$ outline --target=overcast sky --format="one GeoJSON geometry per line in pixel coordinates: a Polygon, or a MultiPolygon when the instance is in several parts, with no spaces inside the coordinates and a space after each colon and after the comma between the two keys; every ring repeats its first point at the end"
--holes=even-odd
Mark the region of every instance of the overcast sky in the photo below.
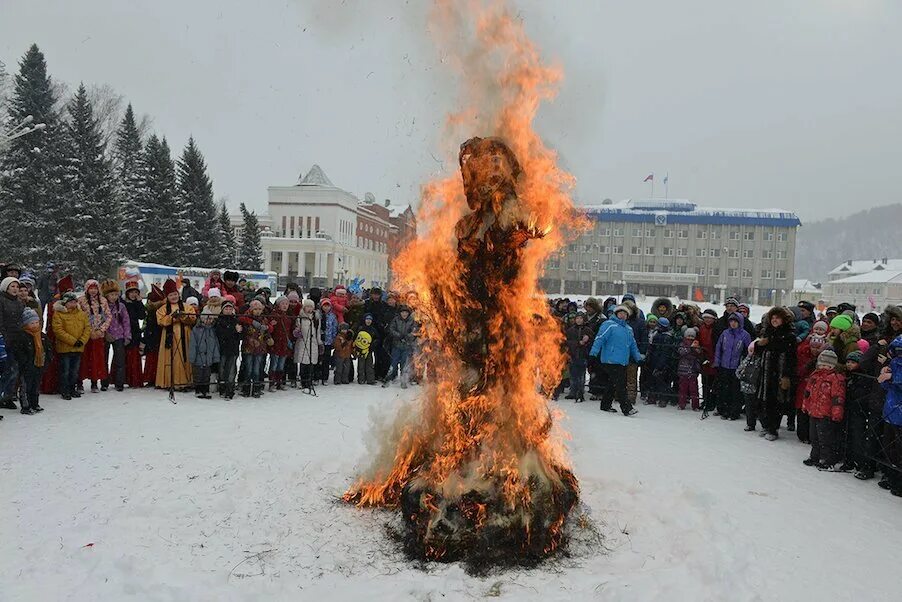
{"type": "MultiPolygon", "coordinates": [[[[670,197],[689,198],[707,206],[791,209],[807,221],[899,201],[902,136],[902,3],[898,0],[608,0],[555,2],[524,0],[512,2],[545,55],[566,71],[559,97],[539,114],[539,130],[577,179],[577,200],[587,203],[649,196],[646,174],[670,175],[670,197]]],[[[439,148],[445,113],[455,108],[452,75],[438,60],[425,30],[427,0],[259,0],[157,0],[150,2],[0,0],[0,56],[11,73],[30,43],[37,42],[46,55],[51,75],[73,87],[79,82],[109,84],[154,120],[154,129],[179,150],[192,133],[207,157],[217,195],[265,211],[267,185],[291,185],[316,162],[337,185],[362,197],[368,191],[397,203],[416,202],[420,185],[443,168],[439,161],[455,150],[439,148]]]]}

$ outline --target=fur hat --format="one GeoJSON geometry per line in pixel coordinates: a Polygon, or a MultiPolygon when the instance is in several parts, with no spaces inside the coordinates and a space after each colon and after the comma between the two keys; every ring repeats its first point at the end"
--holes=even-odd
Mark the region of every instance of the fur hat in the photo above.
{"type": "Polygon", "coordinates": [[[834,306],[830,306],[826,308],[825,313],[826,314],[834,313],[835,314],[839,313],[838,307],[834,306]]]}
{"type": "Polygon", "coordinates": [[[78,301],[78,296],[72,291],[68,291],[63,293],[60,300],[63,305],[64,305],[71,301],[78,301]]]}
{"type": "Polygon", "coordinates": [[[231,281],[236,282],[239,280],[239,276],[238,272],[234,271],[227,271],[229,270],[223,272],[222,277],[223,281],[231,281]]]}
{"type": "Polygon", "coordinates": [[[601,313],[602,310],[599,301],[593,297],[589,297],[584,303],[584,307],[586,310],[590,310],[594,313],[601,313]]]}
{"type": "Polygon", "coordinates": [[[832,349],[826,349],[820,353],[817,358],[817,363],[816,361],[818,367],[825,366],[833,368],[837,366],[838,362],[838,358],[836,354],[832,349]]]}
{"type": "Polygon", "coordinates": [[[88,279],[85,283],[85,292],[89,291],[90,288],[95,287],[100,288],[99,282],[95,279],[88,279]]]}
{"type": "Polygon", "coordinates": [[[728,297],[725,301],[724,305],[734,305],[738,307],[739,305],[739,300],[735,297],[728,297]]]}
{"type": "Polygon", "coordinates": [[[221,291],[218,287],[213,287],[209,289],[207,294],[208,298],[218,297],[222,297],[221,291]]]}
{"type": "Polygon", "coordinates": [[[140,292],[140,287],[138,282],[136,281],[128,281],[125,286],[125,293],[128,294],[131,290],[136,290],[140,292]]]}
{"type": "Polygon", "coordinates": [[[698,333],[696,329],[691,327],[686,329],[684,333],[684,338],[696,338],[698,333]]]}
{"type": "Polygon", "coordinates": [[[185,300],[185,304],[197,307],[199,304],[197,297],[191,296],[190,296],[185,300]]]}
{"type": "Polygon", "coordinates": [[[178,287],[176,282],[171,279],[167,279],[164,284],[163,289],[163,293],[165,297],[172,293],[178,293],[178,287]]]}
{"type": "Polygon", "coordinates": [[[19,279],[12,277],[5,277],[0,283],[0,292],[4,292],[4,293],[8,291],[10,285],[14,283],[19,284],[19,279]]]}
{"type": "Polygon", "coordinates": [[[847,355],[846,360],[848,362],[852,362],[861,363],[864,354],[860,351],[852,351],[847,355]]]}
{"type": "Polygon", "coordinates": [[[73,279],[71,275],[67,275],[59,280],[57,283],[57,292],[61,294],[70,291],[74,291],[74,283],[73,279]]]}
{"type": "Polygon", "coordinates": [[[852,320],[848,315],[842,314],[833,318],[830,323],[830,328],[835,328],[840,331],[843,332],[850,329],[854,325],[852,320]]]}
{"type": "Polygon", "coordinates": [[[30,307],[26,307],[23,312],[22,317],[22,321],[21,325],[26,326],[32,323],[35,323],[41,321],[36,311],[30,307]]]}
{"type": "Polygon", "coordinates": [[[302,303],[302,307],[306,310],[310,310],[315,309],[316,305],[316,304],[313,299],[308,298],[304,299],[302,303]]]}
{"type": "Polygon", "coordinates": [[[613,313],[616,315],[617,313],[621,312],[621,311],[626,313],[628,318],[631,314],[630,310],[626,305],[622,304],[619,304],[621,305],[616,306],[613,313]]]}
{"type": "Polygon", "coordinates": [[[101,283],[100,288],[101,294],[105,296],[109,293],[113,292],[118,293],[120,292],[120,288],[118,282],[114,280],[110,279],[109,280],[105,280],[101,283]]]}

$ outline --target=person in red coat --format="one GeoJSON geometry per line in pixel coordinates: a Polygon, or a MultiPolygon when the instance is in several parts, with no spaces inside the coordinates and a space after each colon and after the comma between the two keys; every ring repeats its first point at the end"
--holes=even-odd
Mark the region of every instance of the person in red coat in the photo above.
{"type": "Polygon", "coordinates": [[[336,316],[338,325],[345,322],[345,313],[348,303],[347,288],[343,285],[337,285],[329,299],[332,305],[332,309],[336,316]]]}
{"type": "MultiPolygon", "coordinates": [[[[55,352],[51,358],[50,363],[43,375],[41,385],[41,393],[47,395],[56,394],[59,386],[59,358],[55,352]]],[[[46,324],[52,324],[54,309],[54,302],[61,299],[62,295],[68,292],[74,292],[74,282],[71,276],[65,276],[57,282],[57,291],[51,300],[45,300],[46,304],[47,312],[46,324]]],[[[54,349],[55,335],[52,328],[47,328],[46,334],[48,341],[48,348],[54,349]]]]}
{"type": "Polygon", "coordinates": [[[269,317],[272,328],[272,335],[273,343],[270,349],[269,391],[278,390],[285,390],[285,368],[287,360],[291,353],[291,341],[294,319],[289,313],[289,299],[283,295],[276,299],[274,307],[269,317]]]}
{"type": "Polygon", "coordinates": [[[811,443],[811,451],[808,459],[804,460],[805,465],[817,467],[823,470],[834,470],[838,460],[836,441],[840,423],[842,422],[845,402],[845,377],[836,371],[838,359],[834,351],[828,349],[821,352],[818,356],[815,370],[808,379],[802,408],[810,417],[809,435],[811,443]]]}
{"type": "Polygon", "coordinates": [[[713,365],[716,342],[714,335],[714,329],[718,316],[714,310],[708,309],[702,313],[702,320],[699,326],[697,339],[703,352],[702,361],[702,372],[701,372],[703,391],[702,391],[704,410],[710,411],[717,407],[715,380],[717,372],[713,365]]]}

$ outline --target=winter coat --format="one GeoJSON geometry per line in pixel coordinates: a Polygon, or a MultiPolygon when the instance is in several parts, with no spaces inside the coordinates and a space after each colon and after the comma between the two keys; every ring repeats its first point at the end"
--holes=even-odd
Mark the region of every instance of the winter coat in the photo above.
{"type": "Polygon", "coordinates": [[[70,311],[60,301],[56,301],[53,307],[52,329],[54,334],[56,353],[80,353],[84,351],[84,346],[90,338],[91,331],[87,316],[79,306],[70,311]],[[76,341],[80,341],[82,345],[78,347],[75,346],[76,341]]]}
{"type": "Polygon", "coordinates": [[[201,293],[199,292],[189,284],[185,284],[182,289],[181,293],[181,297],[182,301],[186,301],[190,297],[195,297],[199,301],[202,297],[201,293]]]}
{"type": "Polygon", "coordinates": [[[108,340],[115,341],[124,340],[127,346],[131,342],[132,336],[131,326],[128,309],[120,298],[114,303],[109,306],[111,320],[106,335],[108,340]]]}
{"type": "Polygon", "coordinates": [[[221,315],[216,319],[215,328],[221,356],[238,356],[240,352],[240,346],[242,334],[237,331],[237,327],[239,323],[236,315],[229,316],[225,315],[221,315]]]}
{"type": "Polygon", "coordinates": [[[323,342],[326,345],[333,345],[334,340],[338,333],[339,321],[334,311],[321,312],[321,319],[323,342]]]}
{"type": "Polygon", "coordinates": [[[342,297],[333,293],[329,298],[332,306],[332,310],[334,313],[339,324],[345,322],[345,313],[347,309],[348,301],[347,295],[342,297]]]}
{"type": "Polygon", "coordinates": [[[887,341],[888,344],[893,341],[895,337],[901,335],[902,331],[894,331],[891,324],[891,318],[894,317],[902,322],[902,307],[892,305],[888,305],[884,311],[885,316],[881,330],[880,338],[887,341]]]}
{"type": "Polygon", "coordinates": [[[622,303],[630,310],[630,316],[627,321],[627,323],[633,331],[634,339],[640,354],[646,353],[647,349],[647,326],[645,316],[641,309],[637,307],[634,301],[626,300],[622,303]]]}
{"type": "Polygon", "coordinates": [[[131,334],[131,339],[129,347],[136,347],[140,345],[141,341],[141,329],[140,322],[146,320],[147,316],[146,308],[141,300],[132,301],[128,300],[124,302],[128,314],[129,322],[129,330],[131,334]]]}
{"type": "Polygon", "coordinates": [[[351,331],[347,331],[343,333],[339,333],[334,342],[335,355],[341,359],[349,359],[353,353],[354,347],[354,339],[351,331]]]}
{"type": "Polygon", "coordinates": [[[700,346],[693,346],[691,341],[684,339],[680,344],[677,351],[679,357],[677,371],[678,376],[685,377],[695,378],[701,373],[701,362],[704,353],[700,346]]]}
{"type": "Polygon", "coordinates": [[[880,383],[885,392],[886,396],[885,402],[883,408],[883,419],[887,422],[898,427],[902,427],[902,364],[897,357],[891,365],[892,373],[892,378],[888,381],[880,383]]]}
{"type": "Polygon", "coordinates": [[[321,331],[319,321],[307,314],[302,313],[298,319],[295,328],[294,333],[296,341],[295,346],[295,362],[299,364],[317,364],[319,359],[321,340],[321,331]]]}
{"type": "Polygon", "coordinates": [[[844,364],[849,353],[858,350],[858,341],[860,338],[860,327],[854,324],[852,327],[838,335],[829,342],[837,356],[839,364],[844,364]]]}
{"type": "MultiPolygon", "coordinates": [[[[718,341],[722,333],[729,329],[729,321],[731,314],[726,312],[714,323],[714,339],[718,341]]],[[[750,336],[753,340],[757,335],[755,326],[750,319],[745,319],[742,327],[750,336]]],[[[739,312],[734,312],[738,314],[743,315],[739,312]]]]}
{"type": "Polygon", "coordinates": [[[273,328],[269,319],[263,315],[257,316],[247,314],[238,319],[243,328],[242,347],[242,354],[261,355],[265,355],[269,353],[269,344],[272,340],[272,332],[273,328]]]}
{"type": "Polygon", "coordinates": [[[567,349],[571,364],[578,366],[587,364],[588,357],[589,343],[595,337],[591,327],[587,325],[576,325],[574,324],[566,329],[566,339],[567,349]],[[582,342],[584,338],[588,340],[584,343],[582,342]]]}
{"type": "Polygon", "coordinates": [[[157,321],[157,310],[165,304],[165,301],[148,301],[146,307],[146,319],[144,333],[145,354],[158,352],[159,350],[162,333],[162,329],[157,321]]]}
{"type": "Polygon", "coordinates": [[[765,402],[788,402],[789,389],[783,388],[781,380],[785,378],[792,380],[796,372],[796,351],[797,346],[791,313],[783,307],[774,307],[765,316],[763,321],[764,327],[762,336],[768,339],[768,345],[761,345],[756,339],[754,349],[756,354],[762,358],[761,368],[756,386],[756,399],[765,402]],[[771,326],[771,318],[775,313],[779,313],[783,319],[783,323],[777,330],[771,326]]]}
{"type": "Polygon", "coordinates": [[[733,370],[737,368],[748,347],[751,342],[751,338],[747,332],[743,328],[744,319],[742,315],[737,312],[732,315],[739,321],[739,327],[735,328],[728,328],[721,335],[716,344],[713,363],[715,368],[723,368],[733,370]]]}
{"type": "Polygon", "coordinates": [[[24,304],[16,297],[4,292],[0,294],[0,332],[5,340],[8,353],[9,352],[24,342],[24,334],[21,325],[22,316],[24,309],[24,304]]]}
{"type": "Polygon", "coordinates": [[[670,319],[673,312],[673,304],[669,298],[663,297],[655,300],[651,307],[651,313],[655,315],[659,318],[665,318],[670,319]],[[665,312],[660,312],[658,308],[663,304],[666,308],[665,312]]]}
{"type": "Polygon", "coordinates": [[[212,288],[218,288],[223,296],[225,295],[224,288],[224,283],[221,278],[216,278],[215,281],[211,279],[213,277],[209,276],[205,280],[204,284],[202,288],[202,293],[203,297],[207,298],[209,294],[209,290],[212,288]]]}
{"type": "Polygon", "coordinates": [[[652,339],[646,359],[646,366],[658,375],[671,375],[675,374],[678,361],[678,355],[677,351],[679,343],[674,337],[670,330],[661,329],[657,331],[652,339]]]}
{"type": "Polygon", "coordinates": [[[192,330],[189,348],[189,361],[192,365],[205,366],[210,366],[220,361],[220,349],[215,326],[198,323],[192,330]]]}
{"type": "Polygon", "coordinates": [[[396,315],[390,324],[388,331],[391,338],[393,348],[404,350],[410,349],[415,342],[415,329],[416,325],[412,315],[408,314],[407,320],[403,319],[400,315],[396,315]]]}
{"type": "Polygon", "coordinates": [[[794,407],[800,410],[803,406],[807,381],[810,376],[814,371],[817,357],[811,345],[811,333],[807,338],[797,345],[796,358],[796,373],[795,377],[796,381],[795,400],[794,407]]]}
{"type": "Polygon", "coordinates": [[[873,413],[879,413],[882,409],[883,397],[874,379],[865,373],[856,371],[846,374],[846,402],[847,412],[851,415],[866,417],[873,413]]]}
{"type": "Polygon", "coordinates": [[[716,371],[713,363],[715,355],[715,350],[717,341],[713,338],[713,324],[709,326],[703,322],[698,328],[698,340],[704,353],[702,368],[702,373],[706,375],[713,376],[716,371]]]}
{"type": "Polygon", "coordinates": [[[110,325],[111,321],[111,316],[107,300],[104,296],[93,297],[89,299],[87,293],[78,299],[79,306],[87,315],[92,331],[92,338],[100,338],[104,336],[110,325]]]}
{"type": "Polygon", "coordinates": [[[629,324],[615,315],[606,321],[599,330],[590,352],[591,356],[598,357],[601,363],[608,364],[628,365],[632,361],[638,364],[642,359],[633,330],[629,324]]]}
{"type": "Polygon", "coordinates": [[[236,285],[234,288],[228,288],[223,281],[221,292],[223,297],[227,295],[232,295],[235,300],[234,304],[236,308],[243,308],[245,303],[245,296],[236,285]]]}
{"type": "Polygon", "coordinates": [[[813,418],[828,418],[835,422],[841,422],[843,418],[846,390],[845,377],[831,368],[823,367],[815,370],[808,379],[805,390],[805,398],[802,409],[813,418]]]}
{"type": "Polygon", "coordinates": [[[363,326],[363,320],[365,315],[370,314],[373,316],[373,326],[375,326],[379,332],[379,339],[383,338],[384,332],[384,327],[386,315],[389,308],[387,304],[383,301],[374,301],[371,299],[367,299],[364,303],[361,318],[360,325],[363,326]]]}
{"type": "Polygon", "coordinates": [[[269,319],[272,326],[272,336],[273,344],[270,349],[270,353],[279,357],[290,357],[293,344],[293,330],[294,318],[286,313],[276,309],[270,314],[269,319]]]}
{"type": "Polygon", "coordinates": [[[603,314],[599,312],[600,313],[588,314],[587,312],[586,325],[592,330],[591,338],[593,338],[597,335],[598,331],[607,318],[603,314]]]}

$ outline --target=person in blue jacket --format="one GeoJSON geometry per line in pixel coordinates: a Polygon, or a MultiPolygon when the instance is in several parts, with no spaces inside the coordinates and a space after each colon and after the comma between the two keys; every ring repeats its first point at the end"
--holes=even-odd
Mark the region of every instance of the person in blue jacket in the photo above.
{"type": "Polygon", "coordinates": [[[884,447],[887,459],[893,468],[887,467],[884,478],[879,484],[882,488],[890,490],[893,495],[902,497],[902,335],[898,335],[890,343],[888,347],[888,355],[890,359],[890,365],[882,368],[878,381],[885,391],[886,395],[883,411],[884,427],[884,447]]]}
{"type": "Polygon", "coordinates": [[[612,317],[601,326],[593,344],[590,355],[598,358],[607,380],[600,407],[604,411],[613,411],[612,406],[613,400],[616,396],[622,413],[627,416],[634,415],[637,411],[633,406],[633,400],[628,399],[627,388],[627,366],[631,360],[637,364],[642,362],[644,358],[639,351],[633,330],[627,322],[631,311],[626,305],[619,305],[615,309],[612,317]]]}

